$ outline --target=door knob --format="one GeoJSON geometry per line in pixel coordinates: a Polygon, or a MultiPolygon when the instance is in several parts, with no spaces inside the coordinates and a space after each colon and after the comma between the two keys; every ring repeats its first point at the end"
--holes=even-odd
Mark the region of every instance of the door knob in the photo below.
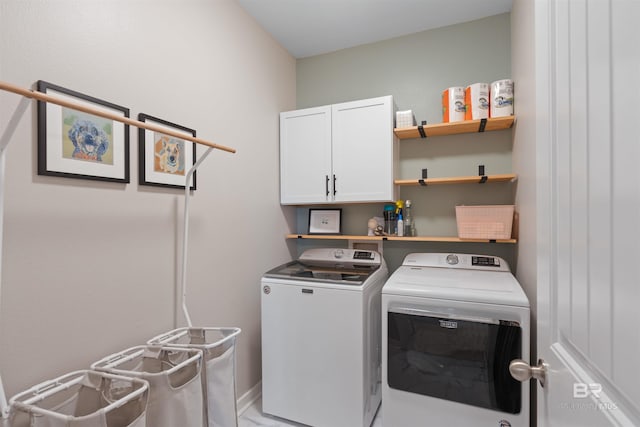
{"type": "Polygon", "coordinates": [[[513,378],[521,382],[527,381],[532,378],[537,379],[542,387],[544,387],[546,379],[546,365],[542,359],[538,359],[538,365],[533,367],[523,360],[521,359],[516,359],[510,362],[509,369],[510,373],[513,378]]]}

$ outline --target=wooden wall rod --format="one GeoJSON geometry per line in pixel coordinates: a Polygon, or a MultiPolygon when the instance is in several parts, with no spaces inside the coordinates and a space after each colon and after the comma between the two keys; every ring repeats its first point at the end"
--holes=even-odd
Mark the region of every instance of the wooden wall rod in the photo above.
{"type": "Polygon", "coordinates": [[[27,98],[31,98],[46,102],[52,103],[102,117],[124,123],[129,125],[154,131],[181,139],[190,141],[227,152],[236,153],[236,149],[216,144],[206,140],[181,133],[162,127],[135,120],[112,113],[86,106],[34,90],[27,89],[1,81],[0,82],[0,89],[18,94],[27,98]]]}

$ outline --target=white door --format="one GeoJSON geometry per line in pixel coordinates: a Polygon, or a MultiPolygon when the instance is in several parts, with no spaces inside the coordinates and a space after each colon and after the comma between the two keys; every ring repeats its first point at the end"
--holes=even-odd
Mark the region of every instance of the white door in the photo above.
{"type": "Polygon", "coordinates": [[[640,67],[640,39],[637,28],[640,22],[640,0],[537,0],[536,5],[537,116],[538,220],[538,354],[546,363],[546,385],[537,387],[538,426],[640,426],[640,319],[640,138],[636,124],[640,119],[639,89],[640,67]]]}
{"type": "Polygon", "coordinates": [[[324,203],[330,200],[331,173],[331,106],[319,107],[280,113],[280,166],[281,204],[324,203]]]}
{"type": "Polygon", "coordinates": [[[397,157],[397,146],[393,132],[393,101],[391,96],[381,97],[332,105],[333,170],[334,178],[334,199],[338,202],[382,202],[395,200],[394,185],[394,164],[397,157]]]}

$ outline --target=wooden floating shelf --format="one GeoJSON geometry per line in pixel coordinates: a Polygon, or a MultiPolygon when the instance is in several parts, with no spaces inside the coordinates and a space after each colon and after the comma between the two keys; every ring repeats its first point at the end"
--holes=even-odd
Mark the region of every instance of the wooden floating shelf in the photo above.
{"type": "Polygon", "coordinates": [[[418,242],[443,242],[466,243],[517,243],[517,239],[499,239],[495,240],[483,239],[463,239],[456,237],[424,236],[409,237],[387,236],[370,236],[348,235],[316,235],[294,234],[285,235],[287,239],[299,239],[334,240],[359,240],[382,241],[395,241],[418,242]]]}
{"type": "MultiPolygon", "coordinates": [[[[427,138],[428,137],[481,132],[481,124],[483,119],[466,121],[423,125],[422,127],[427,138]]],[[[506,117],[499,117],[486,119],[484,131],[494,131],[507,129],[512,127],[515,120],[515,116],[508,116],[506,117]]],[[[407,139],[422,138],[418,126],[404,128],[398,128],[394,129],[395,135],[400,139],[407,139]]]]}
{"type": "MultiPolygon", "coordinates": [[[[396,180],[393,182],[397,185],[407,186],[430,185],[457,184],[480,183],[482,179],[482,176],[477,176],[450,177],[446,178],[429,178],[422,180],[418,179],[404,180],[396,180]]],[[[517,174],[497,174],[495,175],[486,175],[486,183],[505,182],[510,182],[517,179],[517,174]]]]}

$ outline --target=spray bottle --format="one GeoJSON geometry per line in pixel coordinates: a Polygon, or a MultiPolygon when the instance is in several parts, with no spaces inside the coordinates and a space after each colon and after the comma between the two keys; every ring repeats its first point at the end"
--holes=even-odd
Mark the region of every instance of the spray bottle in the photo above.
{"type": "Polygon", "coordinates": [[[402,210],[404,205],[404,201],[402,200],[397,200],[395,204],[396,206],[397,226],[396,231],[396,235],[400,237],[405,235],[404,234],[404,223],[403,219],[402,210]]]}

